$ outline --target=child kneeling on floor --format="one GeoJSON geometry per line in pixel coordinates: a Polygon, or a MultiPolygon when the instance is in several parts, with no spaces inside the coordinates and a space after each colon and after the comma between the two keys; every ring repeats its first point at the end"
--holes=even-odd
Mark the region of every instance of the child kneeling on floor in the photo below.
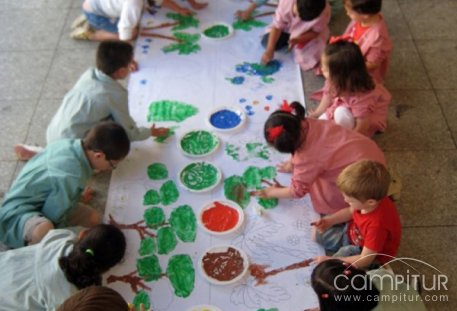
{"type": "Polygon", "coordinates": [[[111,122],[104,122],[89,130],[84,139],[63,139],[50,144],[45,150],[34,157],[26,164],[6,194],[0,210],[0,241],[10,247],[15,248],[38,243],[52,228],[78,225],[89,227],[100,223],[101,218],[98,212],[90,206],[80,203],[81,194],[87,182],[92,176],[95,171],[108,171],[114,169],[118,163],[126,157],[130,148],[130,142],[124,129],[118,124],[111,122]]]}
{"type": "MultiPolygon", "coordinates": [[[[359,268],[367,268],[374,263],[384,264],[396,256],[400,244],[401,234],[401,225],[399,216],[395,206],[387,196],[390,180],[389,173],[383,164],[369,160],[361,160],[346,167],[337,178],[337,186],[341,191],[346,202],[350,206],[333,214],[325,216],[313,223],[316,227],[316,241],[324,246],[327,251],[336,252],[333,256],[359,268]],[[348,222],[346,226],[334,226],[348,222]]],[[[326,256],[316,257],[317,263],[332,258],[326,256]]]]}

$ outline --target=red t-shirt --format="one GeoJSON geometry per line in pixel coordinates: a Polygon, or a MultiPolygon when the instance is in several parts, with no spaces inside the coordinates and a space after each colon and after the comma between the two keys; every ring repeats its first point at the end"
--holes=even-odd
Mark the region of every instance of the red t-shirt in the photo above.
{"type": "MultiPolygon", "coordinates": [[[[366,247],[374,251],[391,256],[396,256],[400,244],[401,234],[401,225],[399,216],[395,206],[391,200],[387,197],[380,201],[378,207],[370,213],[364,214],[360,213],[360,211],[355,211],[353,214],[353,220],[350,224],[348,230],[348,234],[352,244],[362,247],[366,247]]],[[[377,256],[376,259],[382,264],[383,264],[393,259],[387,256],[377,256]]]]}
{"type": "Polygon", "coordinates": [[[358,22],[356,22],[353,34],[353,38],[352,38],[355,43],[357,43],[362,35],[363,35],[370,26],[364,27],[358,22]]]}

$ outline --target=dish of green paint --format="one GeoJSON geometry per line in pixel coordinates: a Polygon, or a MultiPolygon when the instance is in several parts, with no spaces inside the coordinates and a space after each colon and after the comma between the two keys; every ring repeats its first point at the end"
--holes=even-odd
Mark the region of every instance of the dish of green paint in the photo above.
{"type": "Polygon", "coordinates": [[[203,157],[208,155],[216,151],[220,144],[218,137],[214,134],[208,131],[204,130],[191,130],[186,133],[180,138],[179,143],[179,147],[183,153],[187,156],[192,157],[203,157]]]}
{"type": "Polygon", "coordinates": [[[204,192],[209,191],[213,189],[219,184],[222,179],[222,174],[220,170],[212,164],[207,162],[195,162],[189,164],[182,169],[179,174],[178,179],[181,185],[186,189],[193,192],[204,192]]]}
{"type": "Polygon", "coordinates": [[[214,23],[208,24],[202,27],[202,31],[201,32],[203,37],[204,37],[211,40],[223,40],[228,38],[233,35],[234,31],[232,26],[226,23],[222,22],[216,22],[214,23]]]}

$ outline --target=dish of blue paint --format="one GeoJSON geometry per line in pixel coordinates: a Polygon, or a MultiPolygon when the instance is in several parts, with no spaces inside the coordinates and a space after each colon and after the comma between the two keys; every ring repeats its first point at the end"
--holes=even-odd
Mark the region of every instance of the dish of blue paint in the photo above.
{"type": "Polygon", "coordinates": [[[229,131],[233,131],[237,130],[243,126],[245,122],[246,118],[245,114],[242,110],[238,109],[240,108],[223,106],[224,107],[219,107],[213,110],[209,115],[208,120],[209,124],[214,130],[226,132],[229,131]]]}

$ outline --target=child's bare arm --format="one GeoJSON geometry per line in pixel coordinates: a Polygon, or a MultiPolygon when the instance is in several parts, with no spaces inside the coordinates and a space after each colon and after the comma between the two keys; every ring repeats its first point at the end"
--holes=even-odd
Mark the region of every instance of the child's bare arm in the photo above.
{"type": "Polygon", "coordinates": [[[311,30],[308,31],[303,33],[296,37],[292,38],[289,39],[289,47],[291,48],[295,46],[296,45],[300,46],[298,47],[305,45],[310,41],[316,38],[319,34],[319,33],[318,33],[311,30]]]}
{"type": "Polygon", "coordinates": [[[352,265],[360,269],[364,269],[369,267],[371,263],[375,260],[376,256],[378,253],[364,246],[360,255],[358,255],[347,257],[343,257],[337,258],[352,265]]]}
{"type": "Polygon", "coordinates": [[[313,118],[317,118],[324,113],[325,113],[326,110],[330,105],[332,101],[331,96],[325,92],[324,92],[323,96],[317,108],[311,111],[308,115],[308,117],[313,118]]]}
{"type": "Polygon", "coordinates": [[[257,196],[260,198],[291,198],[292,196],[289,187],[272,186],[256,191],[252,191],[250,195],[257,196]]]}
{"type": "Polygon", "coordinates": [[[347,222],[352,219],[352,213],[351,208],[347,207],[333,214],[325,216],[318,220],[310,224],[316,226],[316,228],[319,232],[323,233],[324,232],[329,228],[333,226],[338,224],[347,222]]]}
{"type": "Polygon", "coordinates": [[[355,126],[354,130],[366,136],[369,136],[370,132],[370,123],[368,119],[366,118],[355,118],[356,125],[355,126]]]}
{"type": "Polygon", "coordinates": [[[164,0],[162,6],[183,15],[191,15],[195,13],[189,9],[179,6],[175,1],[171,0],[164,0]]]}
{"type": "Polygon", "coordinates": [[[156,129],[155,124],[153,124],[150,129],[151,129],[151,136],[155,137],[159,137],[166,136],[168,134],[169,130],[169,128],[161,127],[157,128],[156,129]]]}
{"type": "Polygon", "coordinates": [[[261,62],[262,64],[266,64],[272,60],[274,56],[275,47],[277,42],[278,41],[282,31],[278,28],[272,27],[269,34],[268,43],[265,51],[263,55],[262,54],[261,62]]]}
{"type": "Polygon", "coordinates": [[[251,3],[249,7],[245,10],[239,10],[235,12],[235,14],[238,18],[242,20],[246,20],[250,19],[254,11],[257,7],[257,4],[255,3],[251,3]]]}

